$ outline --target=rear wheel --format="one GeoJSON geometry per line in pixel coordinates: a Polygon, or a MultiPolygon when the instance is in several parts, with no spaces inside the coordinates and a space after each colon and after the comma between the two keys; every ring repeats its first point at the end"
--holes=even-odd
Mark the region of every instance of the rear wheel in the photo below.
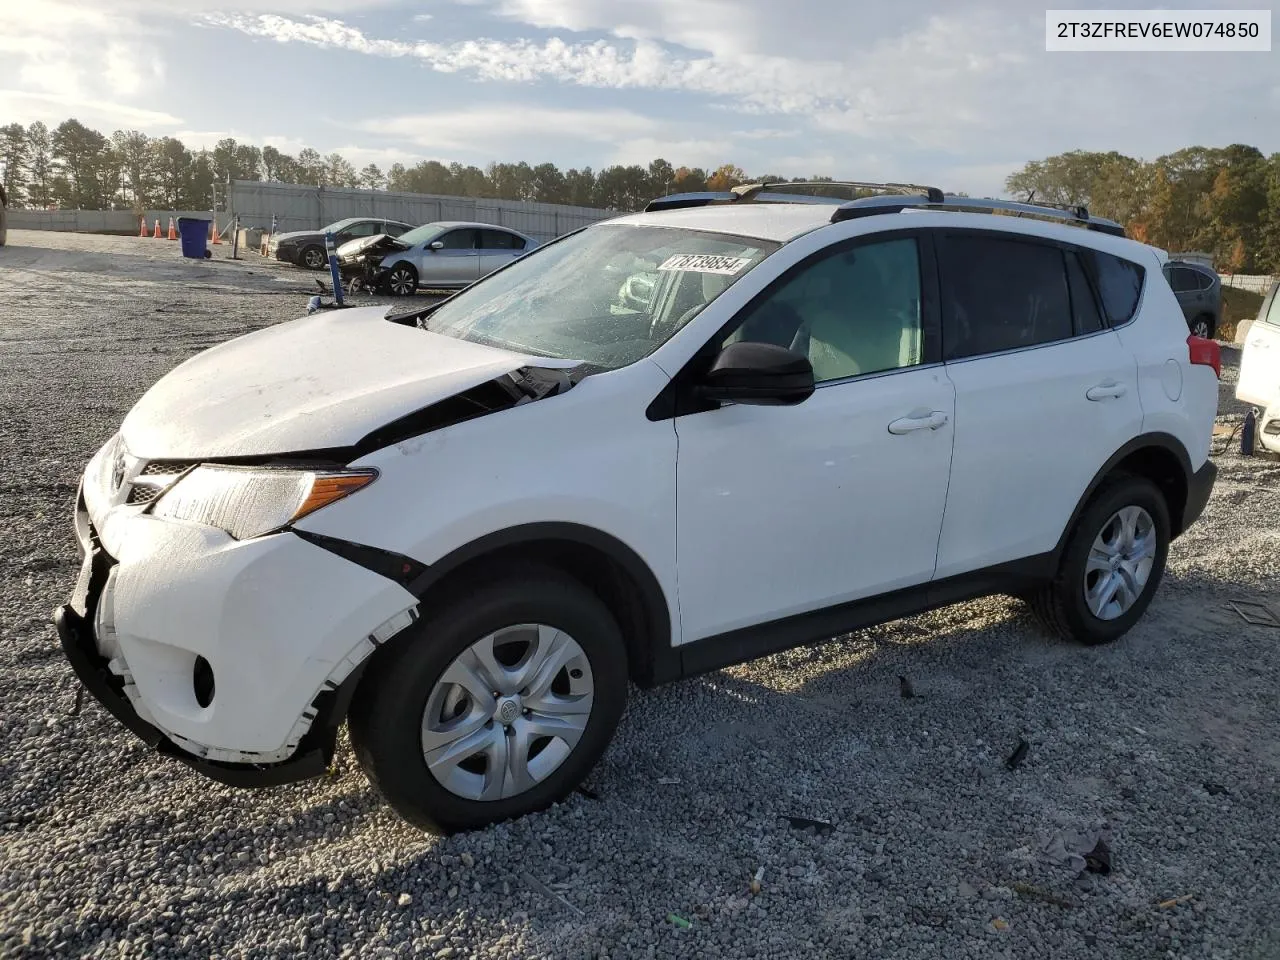
{"type": "Polygon", "coordinates": [[[1163,494],[1151,481],[1126,473],[1108,479],[1079,517],[1069,537],[1056,578],[1031,597],[1032,610],[1047,627],[1061,636],[1089,645],[1111,642],[1127,632],[1144,613],[1163,575],[1170,538],[1170,520],[1163,494]]]}
{"type": "Polygon", "coordinates": [[[1211,318],[1204,315],[1202,315],[1194,319],[1190,326],[1190,332],[1195,336],[1206,339],[1213,339],[1215,334],[1211,318]]]}
{"type": "Polygon", "coordinates": [[[376,789],[405,820],[437,834],[471,829],[541,809],[566,796],[580,783],[606,749],[623,709],[627,691],[626,652],[617,624],[605,605],[578,582],[555,570],[534,568],[463,593],[401,635],[378,656],[361,682],[349,716],[351,739],[358,762],[376,789]]]}
{"type": "Polygon", "coordinates": [[[418,281],[416,270],[408,264],[401,263],[395,265],[388,274],[384,282],[386,288],[393,296],[410,296],[416,292],[418,281]]]}

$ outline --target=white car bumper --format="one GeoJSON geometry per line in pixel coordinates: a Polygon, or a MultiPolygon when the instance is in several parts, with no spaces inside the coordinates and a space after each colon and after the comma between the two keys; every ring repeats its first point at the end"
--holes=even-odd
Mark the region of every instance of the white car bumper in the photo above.
{"type": "Polygon", "coordinates": [[[294,757],[336,690],[374,648],[414,620],[417,600],[404,586],[286,532],[239,542],[217,528],[153,518],[140,507],[111,502],[110,467],[100,451],[82,479],[76,525],[86,559],[72,603],[58,612],[58,627],[64,648],[87,688],[136,733],[217,778],[236,783],[221,767],[277,765],[294,757]]]}

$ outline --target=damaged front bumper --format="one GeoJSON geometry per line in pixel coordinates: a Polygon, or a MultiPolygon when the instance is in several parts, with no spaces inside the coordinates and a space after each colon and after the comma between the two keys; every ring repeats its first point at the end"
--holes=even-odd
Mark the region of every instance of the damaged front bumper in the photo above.
{"type": "Polygon", "coordinates": [[[228,763],[198,757],[184,750],[154,725],[141,717],[125,692],[125,680],[110,669],[108,659],[100,654],[93,626],[99,600],[116,561],[104,550],[93,531],[81,494],[77,504],[75,527],[82,565],[77,584],[69,603],[55,610],[54,621],[63,652],[83,687],[123,725],[156,751],[178,759],[207,777],[236,787],[273,786],[314,777],[326,771],[332,759],[337,724],[331,722],[339,700],[331,694],[320,704],[310,730],[292,758],[273,764],[228,763]]]}
{"type": "MultiPolygon", "coordinates": [[[[151,526],[135,536],[145,549],[128,543],[128,564],[109,553],[90,517],[81,485],[74,524],[83,563],[71,601],[54,612],[54,621],[64,654],[81,683],[117,720],[156,751],[174,757],[208,778],[237,787],[266,787],[306,779],[323,773],[331,763],[337,732],[367,656],[379,642],[413,619],[408,613],[361,638],[353,648],[346,638],[336,641],[349,651],[332,657],[323,648],[300,653],[290,669],[267,651],[297,599],[287,571],[289,557],[303,556],[302,572],[315,574],[305,561],[350,568],[356,587],[335,585],[336,603],[353,602],[353,590],[372,596],[367,579],[375,576],[291,534],[282,535],[268,568],[281,590],[281,600],[258,605],[260,611],[280,609],[280,619],[261,618],[260,633],[246,631],[236,612],[245,608],[245,589],[264,588],[261,544],[253,552],[224,548],[205,557],[191,551],[183,557],[188,575],[165,566],[163,578],[138,569],[165,563],[163,550],[148,554],[158,521],[140,517],[130,522],[151,526]],[[206,655],[212,662],[217,681],[210,706],[197,705],[190,663],[206,655]],[[222,617],[210,617],[198,597],[202,584],[227,607],[222,617]],[[227,572],[229,551],[246,554],[227,572]],[[245,681],[255,672],[268,675],[265,685],[245,681]],[[255,646],[263,651],[260,661],[251,659],[255,646]]],[[[349,610],[322,612],[340,621],[349,610]]],[[[387,609],[385,596],[372,607],[387,609]]]]}

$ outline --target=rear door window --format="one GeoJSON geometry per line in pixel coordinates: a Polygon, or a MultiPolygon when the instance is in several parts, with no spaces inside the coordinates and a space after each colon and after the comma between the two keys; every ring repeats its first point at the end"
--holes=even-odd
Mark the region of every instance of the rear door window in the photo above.
{"type": "Polygon", "coordinates": [[[490,230],[479,230],[481,249],[490,250],[510,250],[523,248],[523,243],[518,237],[504,231],[490,230]]]}
{"type": "Polygon", "coordinates": [[[1074,333],[1073,309],[1064,251],[1056,246],[985,234],[943,233],[937,238],[942,291],[944,359],[954,360],[1041,345],[1069,339],[1074,333]]]}

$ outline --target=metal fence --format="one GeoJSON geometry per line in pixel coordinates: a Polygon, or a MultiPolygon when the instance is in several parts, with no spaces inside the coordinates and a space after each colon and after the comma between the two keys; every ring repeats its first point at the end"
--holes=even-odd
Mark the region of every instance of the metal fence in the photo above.
{"type": "Polygon", "coordinates": [[[617,216],[617,211],[542,203],[430,195],[327,187],[317,187],[237,180],[233,182],[229,195],[229,211],[240,216],[242,227],[270,227],[275,216],[277,232],[317,228],[347,217],[383,217],[416,225],[441,220],[473,221],[507,226],[544,242],[595,222],[617,216]]]}
{"type": "Polygon", "coordinates": [[[1221,281],[1224,286],[1248,291],[1265,296],[1277,278],[1271,275],[1221,275],[1221,281]]]}
{"type": "MultiPolygon", "coordinates": [[[[38,210],[10,208],[6,211],[9,229],[18,229],[130,235],[138,234],[140,225],[139,216],[128,210],[107,211],[85,210],[38,210]]],[[[160,220],[162,232],[166,235],[170,218],[189,217],[209,220],[212,215],[207,211],[148,210],[145,214],[149,236],[156,220],[160,220]]],[[[225,214],[219,217],[220,230],[224,225],[225,214]]]]}

